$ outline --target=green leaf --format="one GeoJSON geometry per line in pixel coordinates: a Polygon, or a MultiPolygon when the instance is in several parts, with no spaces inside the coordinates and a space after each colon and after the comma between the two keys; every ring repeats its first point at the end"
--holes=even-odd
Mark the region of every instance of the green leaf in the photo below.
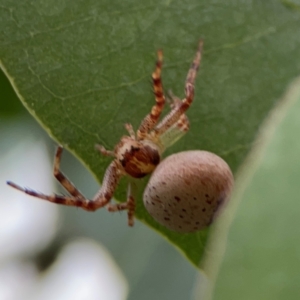
{"type": "MultiPolygon", "coordinates": [[[[203,60],[196,85],[196,98],[188,114],[192,127],[187,135],[168,150],[166,154],[188,149],[205,149],[216,153],[223,157],[235,172],[243,161],[252,144],[261,123],[289,82],[300,72],[300,47],[300,15],[298,11],[278,1],[177,1],[66,0],[30,1],[0,0],[0,55],[2,68],[10,80],[23,103],[51,136],[77,156],[100,181],[110,160],[101,156],[93,149],[96,142],[111,150],[125,132],[123,124],[129,121],[136,129],[142,119],[149,111],[154,102],[149,80],[154,66],[156,49],[163,48],[165,60],[163,78],[165,90],[171,89],[179,97],[184,97],[184,81],[200,37],[205,38],[205,48],[203,60]]],[[[159,231],[176,246],[196,265],[201,261],[209,230],[191,234],[179,234],[171,232],[155,223],[143,208],[141,195],[147,179],[139,184],[140,195],[137,207],[137,217],[159,231]]],[[[126,180],[123,180],[115,194],[116,199],[124,201],[126,193],[126,180]]]]}
{"type": "Polygon", "coordinates": [[[13,91],[8,80],[1,70],[0,71],[0,84],[1,98],[6,100],[4,101],[0,101],[0,117],[7,117],[13,115],[14,113],[18,113],[22,111],[24,109],[23,108],[20,102],[13,91]]]}
{"type": "Polygon", "coordinates": [[[300,108],[300,77],[291,87],[281,103],[276,108],[262,131],[259,144],[252,152],[239,178],[231,206],[223,217],[217,224],[210,247],[211,251],[205,263],[205,270],[210,279],[214,279],[220,260],[223,260],[216,282],[214,299],[230,300],[239,299],[298,299],[300,294],[299,279],[299,271],[300,267],[299,256],[300,247],[299,234],[300,221],[299,216],[300,205],[299,198],[300,158],[299,160],[300,146],[299,132],[300,124],[299,114],[300,108]],[[222,253],[226,247],[224,255],[222,253]],[[237,209],[234,215],[236,205],[237,209]]]}

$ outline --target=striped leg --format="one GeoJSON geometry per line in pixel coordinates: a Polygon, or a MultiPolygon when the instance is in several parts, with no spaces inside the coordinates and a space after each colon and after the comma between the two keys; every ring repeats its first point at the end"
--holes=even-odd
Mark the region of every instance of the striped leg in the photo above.
{"type": "Polygon", "coordinates": [[[94,211],[104,206],[109,202],[112,197],[118,183],[122,175],[118,162],[115,160],[110,164],[106,171],[101,188],[95,196],[93,200],[88,199],[84,197],[66,177],[59,171],[59,167],[60,159],[62,151],[62,147],[58,147],[55,158],[54,169],[54,175],[57,179],[66,189],[72,196],[59,195],[55,194],[51,195],[46,195],[27,188],[23,188],[19,186],[12,182],[8,181],[7,184],[16,189],[34,197],[46,200],[50,202],[69,206],[73,206],[80,207],[86,210],[90,211],[94,211]]]}
{"type": "Polygon", "coordinates": [[[185,89],[185,93],[186,97],[182,100],[180,106],[176,106],[175,108],[171,110],[169,114],[165,116],[165,118],[156,126],[154,130],[156,135],[160,135],[167,131],[171,127],[177,122],[181,115],[185,113],[185,112],[190,106],[193,100],[194,96],[194,83],[197,72],[199,68],[203,50],[203,40],[200,40],[198,48],[193,62],[189,70],[186,80],[185,89]]]}
{"type": "Polygon", "coordinates": [[[71,196],[58,195],[56,194],[50,195],[46,195],[27,188],[24,188],[10,181],[7,181],[7,184],[12,187],[18,190],[34,197],[49,201],[54,203],[66,205],[75,206],[81,206],[84,201],[80,198],[75,198],[71,196]]]}
{"type": "Polygon", "coordinates": [[[113,160],[107,169],[104,176],[101,187],[97,194],[94,197],[90,204],[93,208],[92,210],[95,210],[104,206],[108,204],[112,197],[121,177],[123,176],[123,174],[120,170],[122,169],[117,160],[113,160]]]}
{"type": "Polygon", "coordinates": [[[157,123],[163,109],[165,102],[165,97],[163,91],[162,83],[161,78],[161,73],[163,58],[163,54],[161,50],[160,49],[157,53],[157,59],[155,71],[152,74],[153,85],[155,97],[156,104],[152,107],[150,114],[147,115],[143,120],[137,132],[137,136],[139,140],[145,138],[150,130],[154,129],[153,128],[157,123]]]}
{"type": "Polygon", "coordinates": [[[108,204],[107,207],[108,211],[113,212],[125,210],[127,210],[128,218],[128,225],[133,227],[134,223],[135,204],[135,200],[132,194],[131,184],[130,182],[128,186],[127,197],[127,201],[123,203],[112,204],[108,204]]]}
{"type": "Polygon", "coordinates": [[[107,150],[106,150],[104,146],[97,144],[95,145],[95,149],[101,153],[102,155],[106,156],[110,156],[114,157],[115,155],[113,151],[107,150]]]}
{"type": "Polygon", "coordinates": [[[131,138],[135,140],[136,138],[135,133],[131,124],[127,123],[125,124],[125,128],[128,132],[131,138]]]}
{"type": "Polygon", "coordinates": [[[54,163],[54,167],[53,174],[54,176],[65,189],[74,197],[82,199],[86,199],[85,198],[82,194],[74,185],[70,180],[66,178],[64,174],[60,171],[60,164],[63,148],[62,146],[58,146],[55,156],[54,163]]]}
{"type": "MultiPolygon", "coordinates": [[[[182,131],[186,133],[189,129],[189,121],[185,113],[181,115],[179,119],[173,126],[176,125],[175,127],[179,128],[182,131]]],[[[169,95],[170,99],[168,101],[170,105],[171,109],[173,109],[180,106],[181,104],[181,99],[176,96],[171,92],[173,91],[169,91],[169,95]]]]}

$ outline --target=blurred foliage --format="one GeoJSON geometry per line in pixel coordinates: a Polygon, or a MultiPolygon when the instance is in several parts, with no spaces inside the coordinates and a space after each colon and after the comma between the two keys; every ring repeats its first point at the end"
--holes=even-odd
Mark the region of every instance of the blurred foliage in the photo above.
{"type": "Polygon", "coordinates": [[[272,113],[259,138],[259,144],[253,151],[239,178],[237,189],[232,202],[231,209],[217,225],[208,261],[204,268],[212,279],[215,275],[212,271],[218,269],[219,261],[215,257],[223,257],[222,252],[226,243],[226,249],[216,282],[214,299],[230,300],[241,299],[247,300],[254,299],[295,299],[299,299],[300,291],[300,264],[299,255],[300,251],[299,234],[300,187],[299,183],[300,173],[300,141],[299,137],[300,121],[299,117],[300,105],[300,77],[288,91],[283,100],[272,113]]]}
{"type": "MultiPolygon", "coordinates": [[[[128,299],[136,300],[143,299],[147,300],[154,299],[159,295],[159,299],[173,299],[179,300],[188,298],[192,295],[195,276],[197,271],[174,247],[155,232],[140,222],[136,222],[134,229],[124,225],[124,218],[126,221],[126,212],[118,214],[110,214],[105,210],[101,210],[96,214],[73,208],[61,206],[55,206],[60,208],[63,217],[59,223],[59,230],[53,242],[42,252],[30,257],[35,265],[42,271],[48,272],[55,259],[65,245],[82,237],[90,237],[108,249],[125,276],[130,288],[130,294],[128,299]]],[[[20,166],[20,161],[29,159],[28,154],[20,145],[32,141],[39,145],[41,140],[46,141],[48,145],[49,162],[53,160],[55,146],[36,122],[26,114],[16,114],[0,120],[0,158],[7,158],[7,154],[11,151],[24,151],[17,159],[11,160],[6,159],[5,164],[9,166],[9,170],[13,170],[22,177],[28,177],[28,169],[20,166]]],[[[85,195],[92,197],[94,192],[100,187],[88,171],[70,153],[64,152],[61,168],[85,195]]],[[[16,228],[17,218],[19,219],[20,209],[12,197],[7,198],[1,193],[0,210],[3,214],[2,204],[13,204],[15,209],[10,215],[10,221],[7,231],[12,232],[16,228]]],[[[1,175],[0,188],[2,192],[7,187],[4,181],[15,177],[8,175],[6,167],[1,163],[1,175]]],[[[39,176],[37,164],[42,164],[42,161],[34,161],[30,176],[39,176]]],[[[42,192],[46,192],[37,182],[28,186],[42,192]]],[[[16,197],[22,196],[18,191],[12,189],[12,194],[16,197]]],[[[42,201],[37,199],[27,199],[22,205],[27,206],[27,201],[42,201]]],[[[47,177],[50,182],[54,179],[50,170],[47,177]]],[[[32,232],[22,235],[25,240],[27,236],[31,236],[32,232]]],[[[12,245],[5,245],[0,252],[3,253],[7,247],[12,245]]],[[[21,179],[16,183],[26,185],[21,179]]],[[[61,187],[57,192],[65,193],[61,187]]],[[[45,235],[53,229],[49,227],[45,235]]],[[[38,224],[31,220],[31,224],[38,224]]],[[[36,234],[34,239],[38,242],[36,234]]],[[[16,243],[18,249],[22,248],[16,243]]],[[[23,281],[25,287],[27,282],[23,281]]],[[[3,241],[3,235],[0,239],[3,241]]]]}
{"type": "MultiPolygon", "coordinates": [[[[100,156],[94,149],[94,144],[99,143],[111,149],[125,132],[123,124],[130,121],[135,129],[154,102],[149,80],[155,61],[155,49],[164,48],[165,62],[163,77],[166,90],[170,88],[179,96],[183,96],[185,77],[200,37],[205,37],[205,51],[200,73],[196,85],[196,99],[188,113],[191,123],[191,131],[167,153],[190,149],[205,149],[221,155],[235,172],[243,161],[253,142],[260,124],[290,81],[300,72],[300,36],[297,31],[300,26],[300,16],[298,11],[278,1],[197,1],[136,1],[56,0],[35,2],[11,0],[1,0],[0,13],[0,51],[1,65],[26,107],[52,137],[72,152],[101,180],[109,159],[100,156]]],[[[206,243],[208,230],[192,234],[177,234],[167,230],[153,221],[142,205],[141,195],[147,179],[141,182],[137,207],[137,217],[157,230],[174,243],[195,265],[199,265],[206,243]]],[[[123,180],[115,195],[118,200],[124,201],[126,193],[126,180],[123,180]]]]}

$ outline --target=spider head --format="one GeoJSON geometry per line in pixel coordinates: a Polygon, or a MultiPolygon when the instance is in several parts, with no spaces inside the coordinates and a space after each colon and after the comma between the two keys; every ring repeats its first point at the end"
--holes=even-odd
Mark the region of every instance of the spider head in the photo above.
{"type": "Polygon", "coordinates": [[[152,142],[147,140],[138,141],[128,136],[124,136],[116,147],[115,150],[116,157],[122,166],[125,172],[129,175],[135,178],[141,178],[154,171],[154,170],[159,163],[161,158],[160,153],[159,147],[152,142]]]}

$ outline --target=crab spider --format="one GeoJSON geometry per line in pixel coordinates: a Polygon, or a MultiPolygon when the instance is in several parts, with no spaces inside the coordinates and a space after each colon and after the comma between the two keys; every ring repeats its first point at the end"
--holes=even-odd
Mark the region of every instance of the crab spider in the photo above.
{"type": "Polygon", "coordinates": [[[135,178],[141,178],[153,172],[160,163],[162,154],[167,147],[169,147],[184,135],[189,130],[189,122],[185,113],[193,101],[194,95],[194,84],[196,76],[201,60],[203,48],[203,41],[200,40],[196,54],[187,75],[185,86],[185,98],[181,100],[173,96],[172,97],[170,112],[159,122],[160,116],[166,101],[162,85],[161,74],[163,59],[163,53],[160,49],[157,53],[156,66],[152,76],[155,99],[155,103],[150,112],[142,121],[136,133],[135,133],[130,123],[125,125],[128,132],[128,136],[123,136],[115,147],[113,151],[106,150],[102,145],[96,145],[96,149],[103,155],[110,156],[114,158],[108,167],[105,173],[100,190],[96,194],[93,199],[87,199],[68,179],[60,170],[60,162],[63,149],[60,145],[56,151],[54,163],[54,176],[67,191],[69,192],[70,196],[59,195],[55,194],[51,195],[46,195],[27,188],[23,188],[12,182],[8,181],[7,184],[29,195],[55,203],[64,205],[80,207],[88,211],[94,211],[105,206],[110,211],[128,210],[128,226],[134,225],[135,200],[131,188],[131,183],[129,183],[127,201],[122,203],[114,204],[109,203],[112,197],[121,177],[128,176],[135,178]]]}

